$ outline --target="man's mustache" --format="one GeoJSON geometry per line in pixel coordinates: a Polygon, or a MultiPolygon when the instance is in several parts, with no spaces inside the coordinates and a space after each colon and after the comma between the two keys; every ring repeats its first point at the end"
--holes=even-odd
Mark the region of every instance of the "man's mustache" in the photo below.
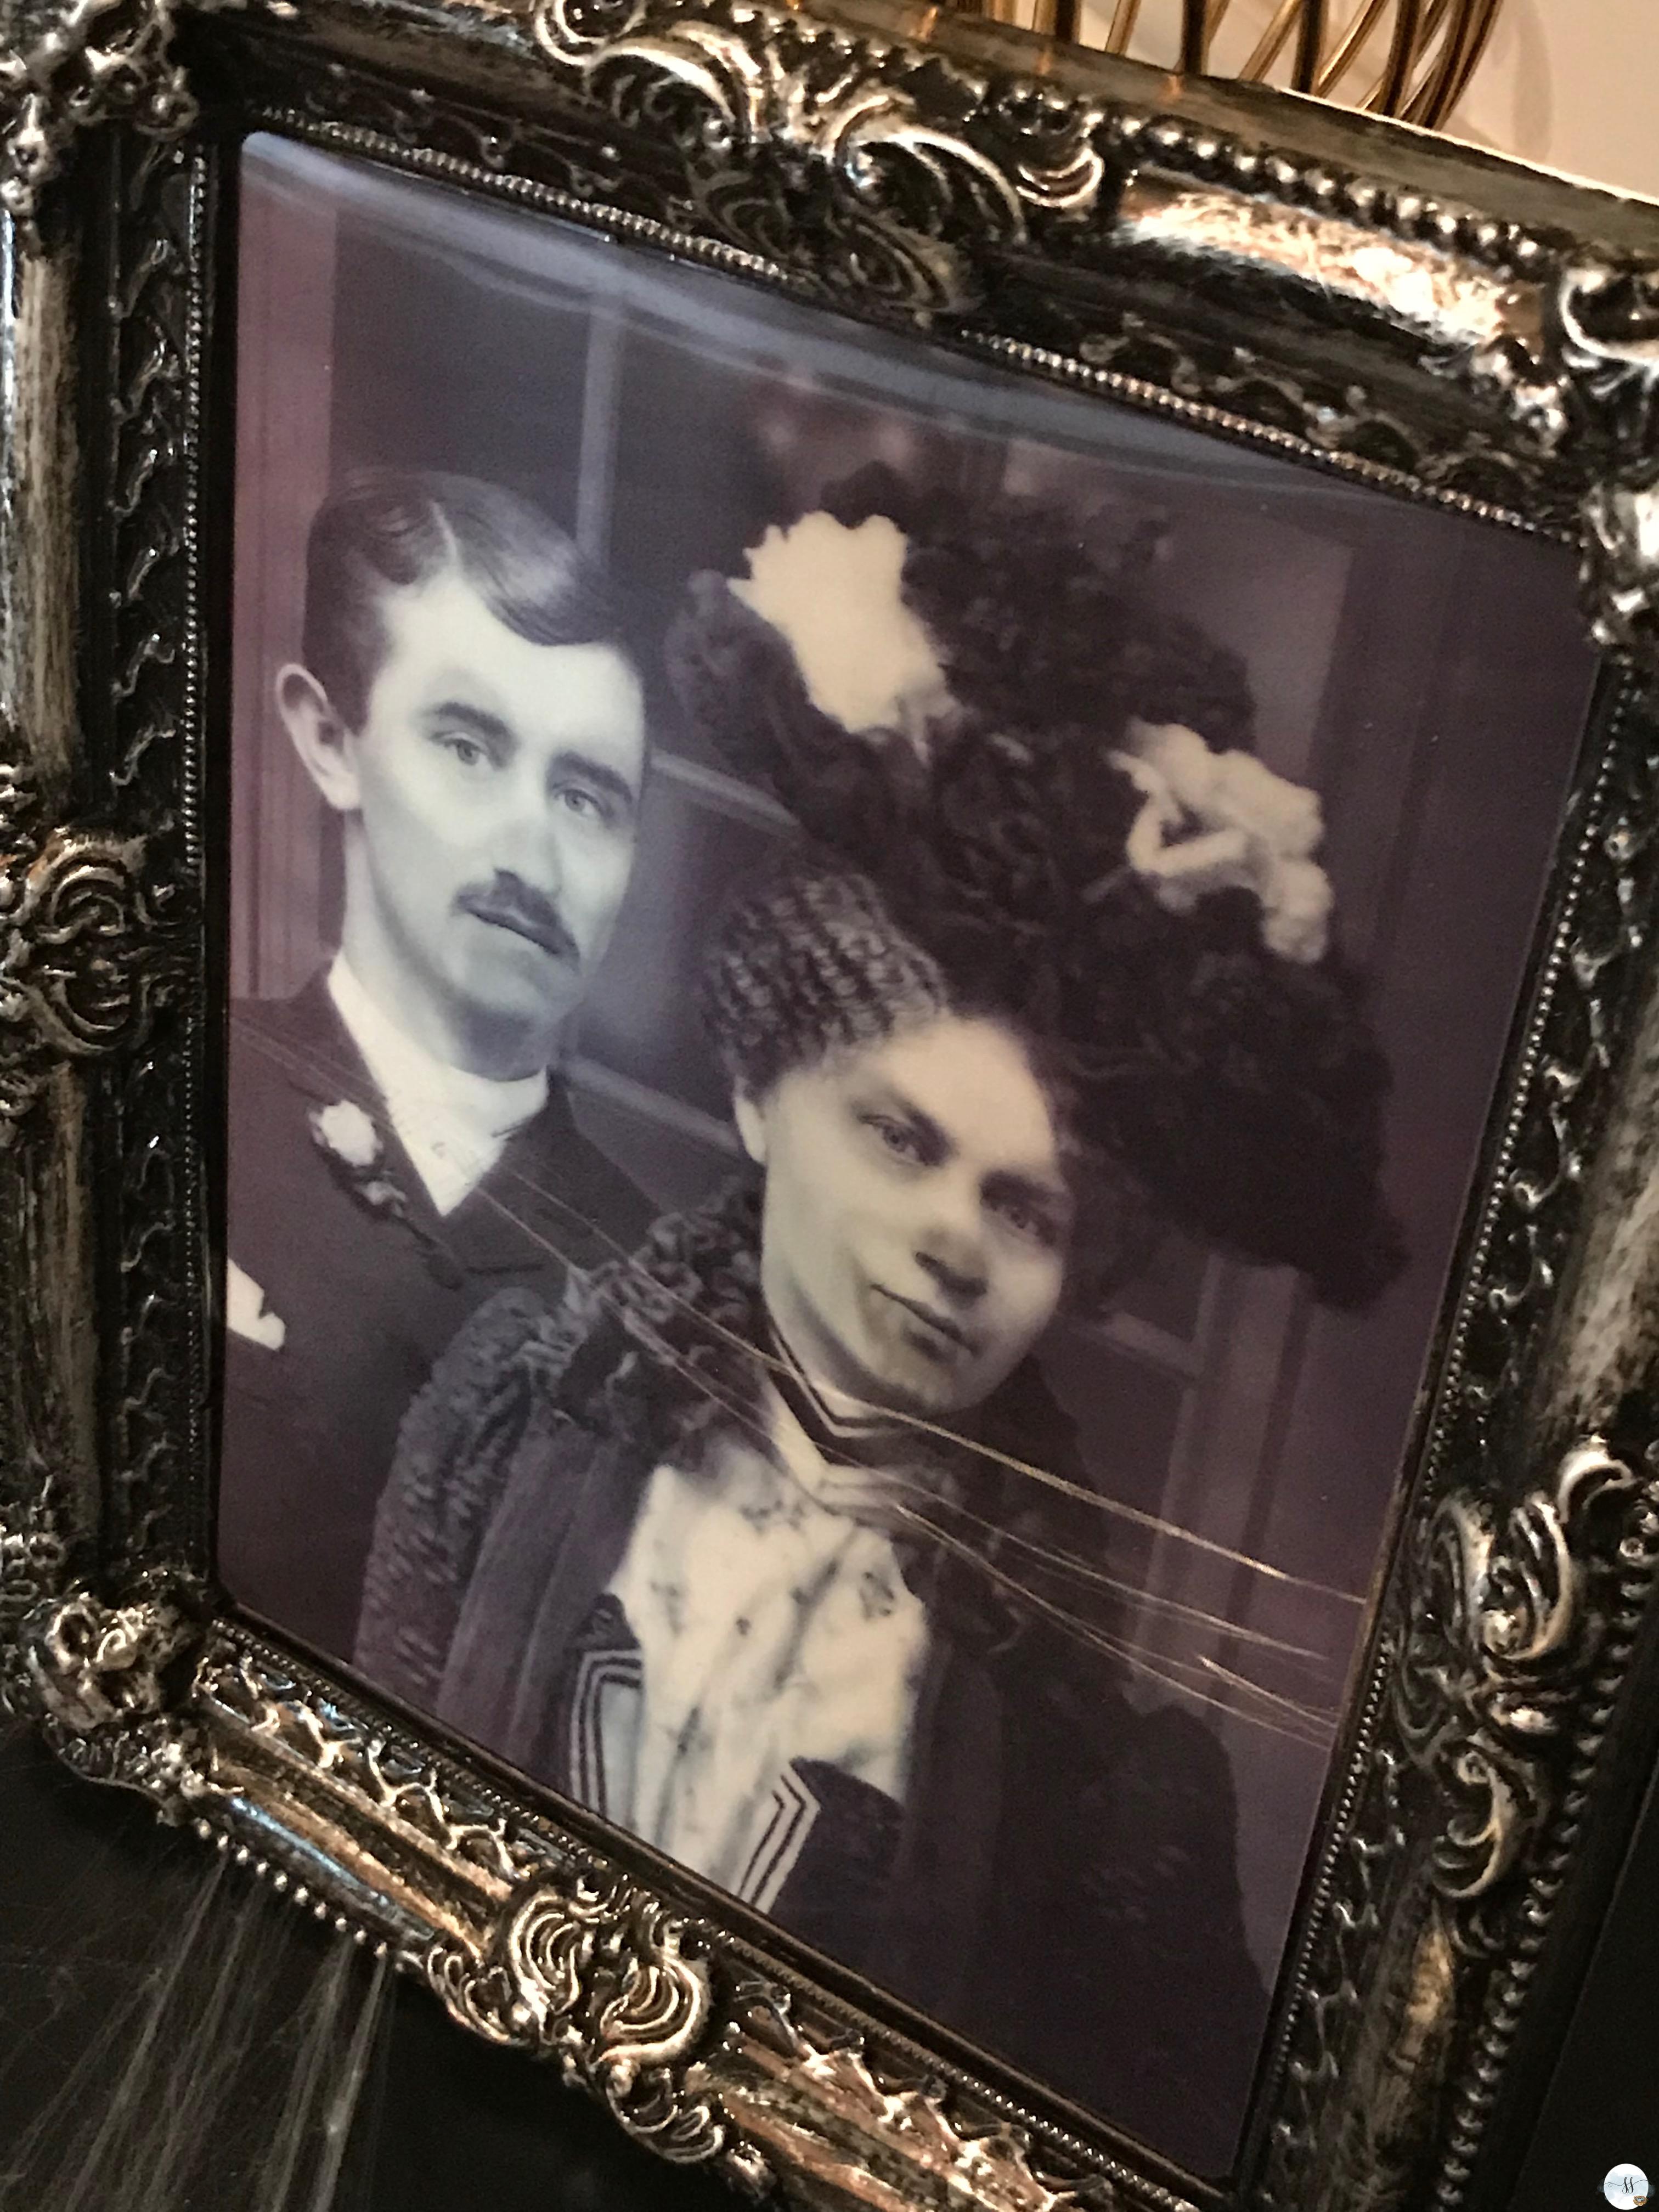
{"type": "Polygon", "coordinates": [[[468,886],[459,893],[456,903],[464,911],[482,921],[523,936],[554,957],[580,963],[580,948],[554,903],[535,888],[511,873],[501,873],[488,886],[468,886]]]}

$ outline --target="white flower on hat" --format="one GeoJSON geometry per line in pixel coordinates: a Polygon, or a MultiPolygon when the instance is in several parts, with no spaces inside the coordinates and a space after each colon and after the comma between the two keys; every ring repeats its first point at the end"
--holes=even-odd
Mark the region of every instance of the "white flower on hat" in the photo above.
{"type": "Polygon", "coordinates": [[[352,1170],[365,1170],[374,1166],[381,1154],[381,1138],[372,1118],[362,1107],[350,1100],[342,1100],[311,1112],[310,1118],[317,1142],[352,1170]]]}
{"type": "Polygon", "coordinates": [[[748,554],[749,579],[731,582],[732,594],[785,637],[813,705],[854,734],[896,730],[923,752],[927,720],[950,704],[944,670],[924,625],[902,599],[901,583],[908,540],[890,519],[877,514],[850,528],[824,512],[814,512],[787,529],[773,526],[748,554]]]}
{"type": "Polygon", "coordinates": [[[1253,756],[1238,750],[1214,753],[1200,734],[1178,724],[1152,725],[1132,720],[1127,728],[1127,749],[1111,757],[1142,794],[1145,802],[1127,838],[1126,860],[1168,911],[1186,914],[1212,892],[1241,886],[1254,892],[1262,907],[1262,939],[1272,951],[1300,965],[1321,959],[1328,945],[1334,896],[1328,877],[1314,858],[1323,836],[1322,812],[1316,793],[1275,774],[1253,756]]]}

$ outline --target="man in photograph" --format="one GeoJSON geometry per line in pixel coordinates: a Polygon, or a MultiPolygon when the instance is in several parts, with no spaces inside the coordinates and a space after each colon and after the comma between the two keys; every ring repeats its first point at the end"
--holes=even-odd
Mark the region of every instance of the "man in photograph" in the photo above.
{"type": "Polygon", "coordinates": [[[649,1219],[645,1201],[621,1171],[578,1131],[555,1067],[565,1025],[588,991],[629,883],[646,753],[642,690],[604,590],[567,538],[525,501],[489,483],[437,474],[379,474],[351,480],[318,511],[308,538],[302,658],[278,672],[275,698],[288,737],[342,833],[344,900],[339,950],[292,1000],[241,1002],[233,1009],[229,1074],[226,1382],[217,1543],[221,1571],[234,1597],[330,1654],[349,1656],[374,1511],[404,1412],[437,1355],[483,1297],[518,1283],[556,1303],[568,1279],[632,1247],[649,1219]]]}

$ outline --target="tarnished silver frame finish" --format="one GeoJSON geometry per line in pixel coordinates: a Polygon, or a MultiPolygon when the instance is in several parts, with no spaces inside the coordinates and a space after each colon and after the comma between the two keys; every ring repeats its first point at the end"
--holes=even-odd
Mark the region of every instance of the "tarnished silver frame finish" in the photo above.
{"type": "Polygon", "coordinates": [[[748,0],[310,1],[216,11],[190,0],[13,0],[0,11],[0,1619],[5,1695],[80,1772],[129,1787],[417,1977],[478,2033],[544,2055],[661,2154],[819,2207],[1169,2208],[1217,2194],[833,1977],[641,1851],[620,1863],[490,1770],[286,1654],[227,1613],[211,1583],[210,1510],[222,668],[230,460],[216,314],[234,251],[234,149],[253,125],[463,183],[1017,368],[1581,550],[1586,619],[1607,659],[1390,1544],[1229,2203],[1310,2212],[1499,2203],[1512,2117],[1540,2079],[1652,1749],[1659,1531],[1659,213],[1411,134],[1246,91],[1188,84],[974,24],[858,0],[822,16],[748,0]]]}

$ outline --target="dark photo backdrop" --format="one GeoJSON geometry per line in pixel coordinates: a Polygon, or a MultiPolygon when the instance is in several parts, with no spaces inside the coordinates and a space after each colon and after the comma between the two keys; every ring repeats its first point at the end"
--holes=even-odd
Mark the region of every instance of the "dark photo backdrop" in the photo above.
{"type": "Polygon", "coordinates": [[[569,1047],[568,1069],[583,1124],[665,1207],[697,1199],[733,1164],[726,1097],[690,1010],[702,933],[723,885],[786,826],[776,805],[698,755],[660,676],[659,639],[694,570],[734,572],[766,526],[811,507],[823,486],[873,459],[929,483],[1039,495],[1070,509],[1082,540],[1155,532],[1164,598],[1245,658],[1265,760],[1322,796],[1340,940],[1372,982],[1371,1011],[1394,1071],[1386,1180],[1412,1262],[1373,1312],[1342,1317],[1313,1305],[1294,1278],[1174,1244],[1105,1322],[1056,1329],[1043,1354],[1105,1493],[1129,1510],[1263,1564],[1265,1574],[1142,1523],[1115,1524],[1112,1565],[1148,1593],[1221,1615],[1237,1632],[1170,1631],[1167,1603],[1142,1615],[1148,1701],[1170,1697],[1159,1653],[1209,1670],[1239,1793],[1241,1875],[1250,1941],[1269,1984],[1276,1972],[1380,1539],[1528,944],[1591,675],[1565,553],[1143,417],[942,356],[445,190],[257,139],[246,158],[239,420],[232,970],[237,994],[293,992],[331,951],[339,905],[338,850],[270,706],[272,672],[297,650],[305,526],[329,483],[355,465],[392,462],[469,471],[527,491],[617,573],[647,662],[658,752],[634,886],[606,971],[569,1047]],[[1305,1645],[1314,1661],[1267,1667],[1253,1633],[1305,1645]]]}

